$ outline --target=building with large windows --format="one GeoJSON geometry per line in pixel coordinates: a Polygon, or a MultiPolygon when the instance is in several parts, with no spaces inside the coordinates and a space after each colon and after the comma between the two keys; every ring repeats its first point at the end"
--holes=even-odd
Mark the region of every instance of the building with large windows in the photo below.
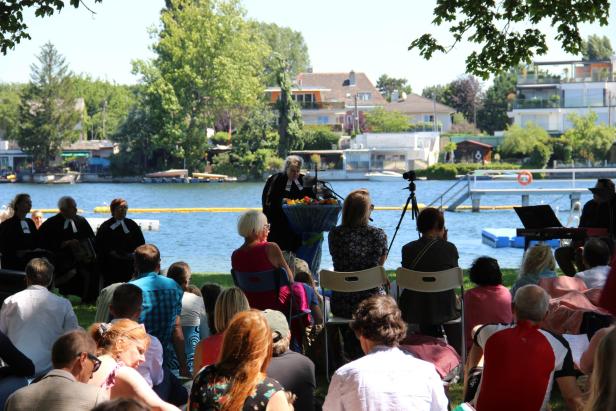
{"type": "Polygon", "coordinates": [[[566,61],[536,62],[529,68],[525,68],[519,71],[515,97],[511,99],[508,115],[513,119],[513,123],[522,126],[532,122],[547,130],[550,134],[559,135],[573,126],[568,116],[572,113],[586,115],[593,110],[598,116],[597,122],[612,126],[616,124],[616,75],[613,71],[616,67],[616,55],[612,59],[600,61],[566,61]]]}

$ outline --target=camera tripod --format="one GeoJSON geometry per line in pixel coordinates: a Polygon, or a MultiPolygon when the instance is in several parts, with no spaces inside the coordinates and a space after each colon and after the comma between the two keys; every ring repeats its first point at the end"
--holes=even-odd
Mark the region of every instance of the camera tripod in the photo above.
{"type": "Polygon", "coordinates": [[[388,248],[388,256],[389,254],[401,225],[408,208],[410,202],[411,206],[411,216],[412,220],[416,219],[419,213],[419,211],[415,193],[416,189],[415,180],[415,173],[411,171],[403,174],[404,178],[408,179],[409,183],[408,187],[403,188],[403,190],[409,190],[409,194],[407,198],[398,222],[391,240],[390,244],[388,248]]]}

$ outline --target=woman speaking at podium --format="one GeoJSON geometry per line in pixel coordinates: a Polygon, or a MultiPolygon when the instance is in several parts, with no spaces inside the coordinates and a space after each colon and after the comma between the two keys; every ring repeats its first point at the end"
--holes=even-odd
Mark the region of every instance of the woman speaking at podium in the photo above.
{"type": "Polygon", "coordinates": [[[277,243],[282,250],[291,251],[295,252],[301,244],[301,237],[293,232],[282,209],[282,205],[283,199],[299,199],[306,196],[314,198],[312,187],[304,187],[304,175],[300,173],[303,163],[303,159],[295,155],[290,155],[285,160],[283,171],[275,174],[269,177],[265,185],[262,196],[262,206],[264,214],[266,215],[271,226],[268,241],[277,243]]]}

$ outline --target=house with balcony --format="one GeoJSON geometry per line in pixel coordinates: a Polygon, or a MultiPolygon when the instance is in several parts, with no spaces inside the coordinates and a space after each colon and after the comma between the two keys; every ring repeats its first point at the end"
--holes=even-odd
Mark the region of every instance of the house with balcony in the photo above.
{"type": "Polygon", "coordinates": [[[514,123],[523,127],[529,122],[533,122],[554,135],[559,135],[573,126],[568,118],[571,113],[586,115],[593,110],[598,116],[597,122],[612,126],[616,124],[616,75],[614,71],[616,67],[616,55],[609,60],[595,61],[566,61],[536,62],[528,68],[524,68],[519,72],[515,95],[510,99],[508,114],[514,123]]]}
{"type": "Polygon", "coordinates": [[[408,94],[394,91],[391,97],[391,102],[385,106],[385,110],[402,113],[407,116],[410,124],[432,124],[436,121],[437,131],[446,132],[450,131],[452,126],[452,116],[457,111],[453,108],[435,101],[413,93],[408,94]]]}
{"type": "MultiPolygon", "coordinates": [[[[308,125],[326,125],[337,131],[351,132],[358,129],[363,122],[365,113],[377,107],[386,107],[387,102],[368,78],[365,73],[351,71],[343,73],[316,73],[309,71],[297,76],[292,87],[292,97],[300,106],[304,123],[308,125]]],[[[280,97],[280,87],[268,87],[265,91],[269,100],[273,105],[280,97]]]]}

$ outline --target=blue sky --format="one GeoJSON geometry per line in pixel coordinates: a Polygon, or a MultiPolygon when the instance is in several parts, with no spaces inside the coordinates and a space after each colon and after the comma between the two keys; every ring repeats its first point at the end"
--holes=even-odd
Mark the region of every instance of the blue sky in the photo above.
{"type": "MultiPolygon", "coordinates": [[[[430,61],[423,60],[416,51],[407,52],[407,47],[415,37],[426,32],[431,32],[441,39],[450,40],[447,30],[430,25],[435,1],[425,0],[313,0],[309,1],[289,0],[242,0],[248,17],[290,27],[301,32],[306,40],[314,70],[320,72],[344,72],[352,70],[366,72],[373,82],[383,73],[408,79],[415,92],[420,92],[424,86],[449,82],[465,72],[465,55],[473,49],[469,44],[462,43],[447,55],[437,55],[430,61]]],[[[138,79],[131,74],[131,60],[149,58],[152,54],[148,47],[153,43],[147,29],[158,25],[159,11],[164,5],[164,0],[105,0],[101,3],[93,4],[93,0],[84,0],[97,14],[92,16],[83,6],[78,9],[68,8],[50,18],[35,18],[32,13],[26,13],[26,20],[32,40],[25,40],[5,56],[0,55],[0,82],[25,82],[29,80],[30,66],[43,43],[51,40],[65,57],[72,71],[120,83],[135,83],[138,79]]],[[[610,26],[586,25],[582,26],[582,35],[598,34],[611,36],[612,43],[616,48],[616,0],[611,5],[610,26]]],[[[539,57],[538,60],[574,58],[565,54],[553,40],[548,55],[539,57]]],[[[547,23],[540,26],[543,32],[554,33],[547,23]]]]}

